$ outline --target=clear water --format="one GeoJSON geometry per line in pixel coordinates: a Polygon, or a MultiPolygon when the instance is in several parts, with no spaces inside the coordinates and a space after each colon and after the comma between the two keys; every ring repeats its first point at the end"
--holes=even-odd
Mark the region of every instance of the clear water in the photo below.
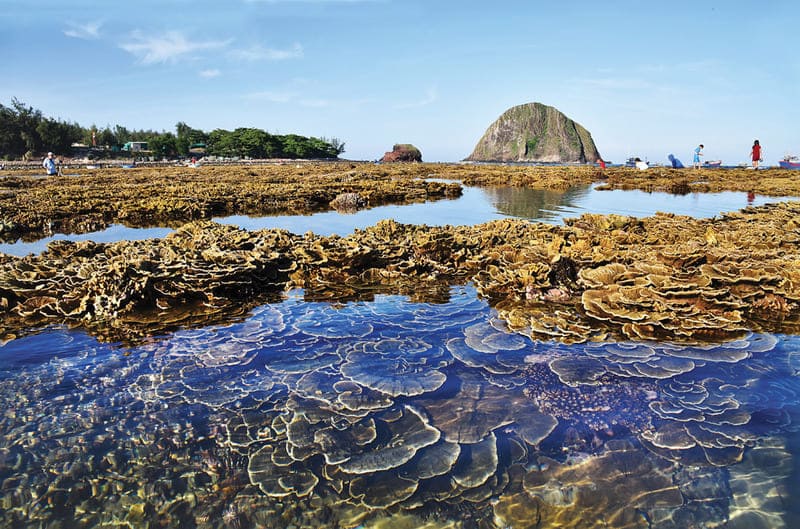
{"type": "Polygon", "coordinates": [[[378,295],[371,301],[337,304],[304,302],[302,291],[289,292],[285,301],[257,308],[244,322],[175,332],[133,347],[101,343],[86,334],[57,327],[0,345],[0,477],[3,483],[0,523],[3,527],[47,527],[59,520],[72,527],[360,527],[532,527],[530,520],[540,519],[542,527],[795,527],[798,502],[797,426],[800,419],[800,340],[793,336],[752,334],[741,340],[708,348],[651,343],[611,343],[567,346],[509,333],[471,286],[453,287],[430,302],[413,302],[402,296],[378,295]],[[589,517],[596,525],[579,525],[589,517]]]}
{"type": "MultiPolygon", "coordinates": [[[[456,199],[414,204],[382,206],[351,213],[326,212],[303,216],[291,215],[258,217],[234,216],[213,219],[218,222],[237,225],[246,229],[281,228],[300,234],[310,231],[320,235],[338,234],[344,236],[358,228],[363,229],[385,219],[393,219],[402,223],[434,225],[474,225],[502,218],[511,217],[559,224],[565,218],[577,217],[584,213],[613,213],[643,217],[652,215],[658,211],[702,218],[712,217],[723,212],[735,211],[747,206],[779,201],[786,198],[749,196],[745,193],[730,192],[677,195],[636,191],[598,191],[591,185],[562,192],[517,188],[482,188],[466,187],[462,196],[456,199]]],[[[0,243],[0,252],[15,255],[38,254],[44,250],[48,242],[58,239],[112,242],[119,240],[137,240],[162,237],[172,230],[165,228],[153,228],[139,229],[116,225],[100,232],[78,235],[56,235],[33,242],[0,243]]]]}
{"type": "MultiPolygon", "coordinates": [[[[0,346],[0,527],[359,528],[398,527],[454,528],[623,527],[666,529],[693,527],[800,527],[800,337],[752,334],[734,342],[702,347],[636,342],[567,345],[537,341],[509,331],[470,284],[405,296],[381,294],[363,302],[325,303],[306,301],[302,290],[290,291],[283,301],[258,307],[245,319],[221,325],[181,330],[134,345],[103,343],[83,331],[51,326],[0,346]]],[[[426,224],[470,224],[508,216],[556,222],[587,211],[645,216],[659,210],[705,217],[748,205],[745,194],[675,196],[634,192],[600,192],[586,188],[561,194],[504,189],[469,189],[459,200],[372,209],[352,215],[220,219],[251,229],[280,226],[295,232],[345,233],[387,218],[426,224]]],[[[125,230],[113,236],[133,238],[125,230]]],[[[756,197],[754,204],[775,200],[756,197]]]]}

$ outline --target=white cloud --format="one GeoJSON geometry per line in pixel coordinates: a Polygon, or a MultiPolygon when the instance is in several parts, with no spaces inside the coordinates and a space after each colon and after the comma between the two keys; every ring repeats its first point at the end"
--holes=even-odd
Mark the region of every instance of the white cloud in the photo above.
{"type": "Polygon", "coordinates": [[[199,76],[205,78],[212,78],[217,77],[221,74],[220,70],[216,69],[207,69],[199,72],[199,76]]]}
{"type": "Polygon", "coordinates": [[[179,31],[170,31],[163,34],[146,36],[141,31],[135,31],[131,36],[130,41],[120,45],[121,48],[137,57],[138,61],[143,64],[174,63],[180,59],[199,51],[218,49],[226,47],[231,41],[191,41],[179,31]]]}
{"type": "Polygon", "coordinates": [[[62,32],[68,37],[86,40],[95,40],[100,38],[100,29],[104,23],[97,21],[93,22],[88,22],[84,24],[80,24],[73,22],[68,23],[68,28],[62,32]]]}
{"type": "Polygon", "coordinates": [[[254,61],[265,60],[274,61],[301,58],[303,57],[303,49],[300,44],[296,43],[287,49],[280,49],[266,48],[259,45],[255,45],[245,49],[232,50],[229,55],[236,59],[246,61],[254,61]]]}

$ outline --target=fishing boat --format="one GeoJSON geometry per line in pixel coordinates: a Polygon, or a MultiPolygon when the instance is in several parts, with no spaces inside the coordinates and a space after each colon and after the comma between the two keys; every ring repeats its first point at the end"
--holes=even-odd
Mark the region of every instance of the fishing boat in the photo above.
{"type": "Polygon", "coordinates": [[[779,167],[786,169],[800,169],[800,159],[796,156],[787,155],[784,159],[779,161],[779,167]]]}
{"type": "Polygon", "coordinates": [[[702,166],[702,167],[707,168],[717,168],[721,167],[723,161],[719,160],[715,160],[713,161],[705,161],[702,166]]]}

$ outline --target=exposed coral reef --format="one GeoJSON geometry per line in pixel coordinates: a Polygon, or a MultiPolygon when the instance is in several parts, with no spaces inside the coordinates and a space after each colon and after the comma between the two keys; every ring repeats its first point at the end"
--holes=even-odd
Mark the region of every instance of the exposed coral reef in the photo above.
{"type": "Polygon", "coordinates": [[[749,208],[708,220],[664,214],[642,219],[587,214],[559,226],[504,219],[477,226],[427,227],[384,221],[346,237],[291,234],[281,230],[248,231],[207,221],[187,224],[163,239],[106,244],[54,241],[41,256],[5,257],[0,264],[0,309],[4,314],[0,334],[8,338],[31,326],[51,322],[87,326],[112,336],[133,336],[150,333],[247,306],[292,286],[304,287],[311,298],[345,299],[377,285],[395,289],[407,284],[474,281],[480,294],[494,304],[513,329],[538,337],[573,342],[604,339],[608,334],[633,338],[701,342],[733,339],[752,329],[794,332],[800,329],[800,223],[800,202],[788,202],[749,208]]]}

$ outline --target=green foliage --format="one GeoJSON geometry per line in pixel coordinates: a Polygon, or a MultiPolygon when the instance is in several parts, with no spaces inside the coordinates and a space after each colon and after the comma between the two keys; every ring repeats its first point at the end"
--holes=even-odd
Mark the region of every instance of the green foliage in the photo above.
{"type": "Polygon", "coordinates": [[[176,137],[170,133],[163,133],[161,134],[153,134],[146,140],[150,151],[157,156],[164,157],[174,157],[177,153],[177,144],[176,137]]]}
{"type": "Polygon", "coordinates": [[[188,155],[191,145],[197,143],[207,143],[208,139],[208,134],[201,130],[192,128],[183,122],[176,123],[176,146],[178,154],[184,156],[188,155]]]}
{"type": "Polygon", "coordinates": [[[272,135],[263,130],[255,128],[239,128],[233,131],[216,129],[209,133],[191,127],[182,121],[176,124],[176,134],[146,130],[130,130],[120,125],[107,126],[101,130],[95,124],[86,129],[76,124],[44,117],[41,112],[13,98],[10,108],[0,104],[0,158],[11,159],[51,151],[61,154],[70,154],[72,143],[81,142],[90,146],[93,130],[98,147],[118,151],[125,143],[133,141],[146,141],[152,154],[160,157],[187,156],[193,144],[206,144],[208,154],[226,157],[275,158],[337,158],[344,150],[344,143],[335,138],[331,139],[308,137],[293,134],[285,135],[272,135]]]}
{"type": "Polygon", "coordinates": [[[217,129],[208,134],[207,152],[212,155],[226,157],[274,158],[321,159],[336,158],[344,149],[344,143],[336,139],[329,140],[292,134],[286,135],[272,135],[260,129],[250,128],[239,128],[232,131],[217,129]]]}

